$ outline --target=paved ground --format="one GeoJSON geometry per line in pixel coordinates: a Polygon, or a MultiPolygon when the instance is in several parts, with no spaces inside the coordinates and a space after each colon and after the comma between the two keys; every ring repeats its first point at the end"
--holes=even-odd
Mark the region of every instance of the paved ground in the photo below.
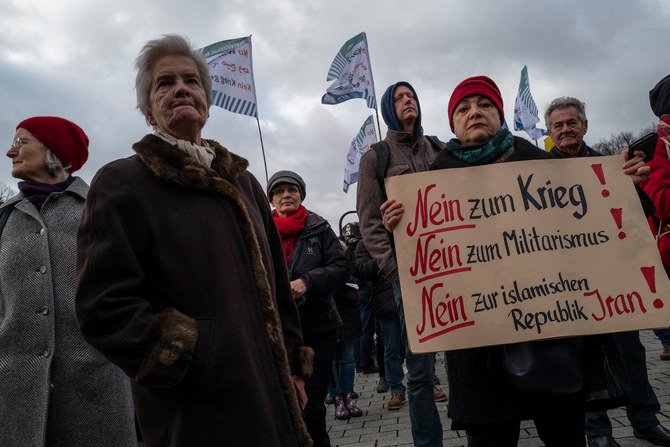
{"type": "MultiPolygon", "coordinates": [[[[332,446],[388,447],[397,446],[412,446],[410,423],[407,405],[398,411],[387,411],[386,403],[390,397],[390,393],[379,394],[375,392],[377,374],[367,375],[357,374],[355,388],[360,396],[357,403],[365,414],[361,417],[343,421],[334,419],[334,406],[328,406],[328,415],[327,420],[332,446]]],[[[647,350],[647,362],[650,381],[661,404],[661,412],[658,416],[662,423],[670,429],[670,361],[659,361],[660,343],[651,331],[641,331],[641,338],[647,350]]],[[[633,437],[633,431],[622,407],[609,412],[613,427],[613,434],[622,447],[641,447],[652,445],[633,437]]],[[[451,423],[447,416],[447,402],[437,404],[441,415],[444,428],[444,447],[463,447],[467,445],[464,432],[449,430],[451,423]]],[[[519,447],[543,446],[532,423],[523,423],[519,447]]],[[[445,369],[442,356],[438,355],[439,365],[435,368],[442,383],[443,390],[447,393],[445,369]]]]}

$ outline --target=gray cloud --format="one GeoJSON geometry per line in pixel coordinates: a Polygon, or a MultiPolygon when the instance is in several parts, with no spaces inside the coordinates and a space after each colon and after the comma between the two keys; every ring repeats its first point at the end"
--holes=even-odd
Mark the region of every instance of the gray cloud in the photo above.
{"type": "MultiPolygon", "coordinates": [[[[30,115],[47,114],[66,116],[81,125],[91,137],[91,158],[79,174],[88,182],[106,162],[132,154],[130,145],[150,130],[135,107],[133,61],[144,41],[172,31],[186,35],[199,46],[251,34],[260,121],[270,174],[279,169],[296,169],[307,181],[308,193],[306,206],[325,216],[335,227],[341,214],[355,207],[355,187],[342,193],[344,162],[348,147],[366,117],[374,113],[361,99],[334,106],[321,105],[320,99],[329,83],[325,80],[330,63],[342,44],[360,31],[366,31],[378,99],[388,85],[402,79],[412,83],[420,96],[426,132],[451,139],[445,108],[454,85],[467,76],[483,73],[495,79],[503,93],[507,118],[510,122],[521,68],[528,65],[532,92],[540,111],[556,96],[571,95],[586,101],[589,120],[589,143],[618,131],[639,129],[654,121],[647,100],[648,89],[668,71],[664,41],[670,30],[670,7],[660,0],[595,2],[570,0],[561,2],[539,1],[498,2],[493,0],[400,2],[396,0],[317,2],[289,0],[169,2],[124,0],[92,2],[80,1],[12,0],[0,3],[0,24],[3,30],[0,51],[0,137],[8,147],[17,123],[30,115]]],[[[252,171],[264,185],[264,171],[256,120],[213,107],[204,134],[249,159],[252,171]]],[[[0,180],[12,184],[8,162],[0,173],[0,180]]]]}

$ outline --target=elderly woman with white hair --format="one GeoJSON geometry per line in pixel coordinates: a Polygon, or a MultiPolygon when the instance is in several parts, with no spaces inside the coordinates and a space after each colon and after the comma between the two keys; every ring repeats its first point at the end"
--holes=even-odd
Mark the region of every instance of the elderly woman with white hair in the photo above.
{"type": "Polygon", "coordinates": [[[88,188],[86,182],[71,174],[81,168],[88,156],[88,137],[78,125],[66,119],[52,116],[35,116],[19,122],[12,143],[6,154],[11,160],[11,175],[19,180],[19,193],[5,202],[0,210],[0,445],[8,447],[38,446],[109,447],[133,445],[136,440],[129,380],[122,371],[86,342],[80,331],[75,312],[76,261],[75,257],[76,235],[88,188]]]}
{"type": "Polygon", "coordinates": [[[312,445],[300,413],[304,402],[304,380],[311,374],[311,350],[303,345],[299,316],[290,289],[282,248],[263,189],[247,170],[248,161],[201,135],[211,103],[211,83],[205,59],[181,36],[169,35],[146,43],[136,61],[137,106],[155,131],[133,145],[134,156],[112,162],[100,169],[93,180],[77,243],[79,277],[77,304],[82,332],[91,343],[132,377],[133,392],[140,428],[147,446],[220,446],[293,446],[312,445]]]}

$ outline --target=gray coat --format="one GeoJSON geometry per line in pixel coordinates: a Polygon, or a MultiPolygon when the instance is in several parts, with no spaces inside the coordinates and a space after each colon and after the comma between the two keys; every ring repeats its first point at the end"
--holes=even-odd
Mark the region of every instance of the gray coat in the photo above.
{"type": "Polygon", "coordinates": [[[53,446],[128,446],[136,444],[133,411],[129,381],[122,371],[86,342],[81,334],[74,310],[75,284],[75,251],[77,230],[89,186],[83,180],[76,178],[63,193],[52,193],[44,203],[40,211],[21,193],[8,200],[3,207],[15,204],[0,239],[0,447],[53,446]]]}

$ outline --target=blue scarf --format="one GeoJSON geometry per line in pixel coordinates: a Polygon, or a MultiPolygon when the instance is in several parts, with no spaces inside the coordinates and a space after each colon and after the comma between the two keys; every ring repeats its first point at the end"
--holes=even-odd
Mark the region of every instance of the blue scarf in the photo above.
{"type": "Polygon", "coordinates": [[[492,140],[485,144],[481,145],[464,145],[457,139],[453,139],[448,142],[446,147],[453,157],[470,165],[482,165],[494,162],[500,158],[508,151],[513,151],[514,147],[514,138],[510,131],[505,128],[501,128],[496,134],[492,140]]]}

